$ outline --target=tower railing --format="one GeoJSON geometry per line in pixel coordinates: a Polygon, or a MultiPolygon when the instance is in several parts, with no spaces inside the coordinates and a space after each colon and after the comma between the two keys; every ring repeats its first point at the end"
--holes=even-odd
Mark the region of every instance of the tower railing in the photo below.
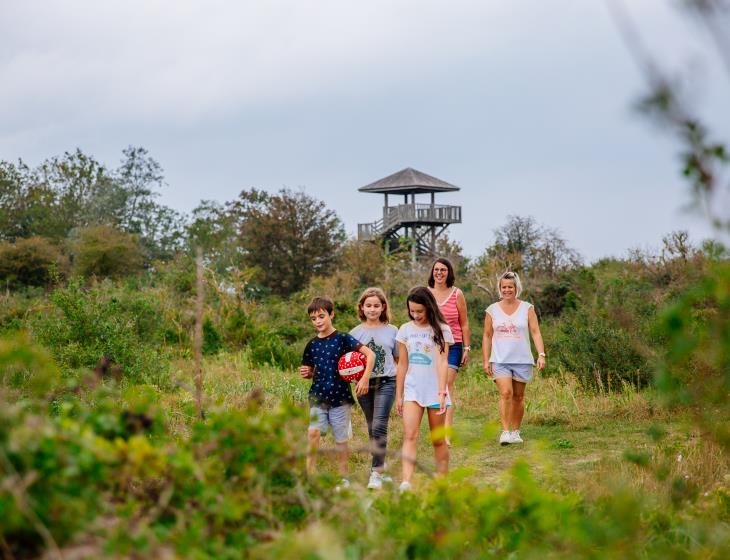
{"type": "Polygon", "coordinates": [[[437,224],[444,225],[456,223],[461,223],[461,206],[447,205],[433,205],[425,203],[415,203],[384,207],[382,219],[372,223],[358,224],[358,239],[366,241],[372,240],[381,235],[390,233],[405,224],[437,224]]]}

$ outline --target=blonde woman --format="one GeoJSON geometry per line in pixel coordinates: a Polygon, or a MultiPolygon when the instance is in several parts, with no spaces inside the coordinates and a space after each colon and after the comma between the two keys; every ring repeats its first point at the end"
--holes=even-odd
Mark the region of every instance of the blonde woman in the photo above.
{"type": "Polygon", "coordinates": [[[484,370],[495,382],[499,391],[499,408],[502,431],[499,438],[500,446],[524,442],[519,432],[524,414],[524,397],[526,385],[531,381],[534,366],[539,371],[545,367],[546,355],[536,313],[532,304],[518,299],[522,291],[522,285],[518,274],[514,272],[505,272],[498,278],[498,290],[501,300],[492,304],[486,309],[482,349],[484,370]],[[535,365],[530,344],[530,334],[538,352],[538,359],[535,365]]]}

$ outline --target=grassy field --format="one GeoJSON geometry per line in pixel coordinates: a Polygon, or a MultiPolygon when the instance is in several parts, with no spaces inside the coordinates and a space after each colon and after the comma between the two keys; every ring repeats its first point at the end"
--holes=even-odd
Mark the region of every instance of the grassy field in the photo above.
{"type": "MultiPolygon", "coordinates": [[[[478,364],[471,364],[457,379],[457,404],[450,470],[476,483],[498,487],[505,482],[508,469],[520,458],[525,459],[539,482],[554,490],[596,496],[627,485],[646,490],[665,490],[654,472],[641,466],[642,458],[649,457],[665,465],[669,478],[681,475],[701,493],[730,480],[730,465],[721,451],[689,428],[681,416],[670,416],[651,390],[638,391],[627,384],[621,391],[597,394],[583,390],[573,375],[537,379],[527,388],[526,413],[522,431],[525,442],[522,446],[498,446],[498,395],[494,384],[483,375],[478,364]]],[[[244,353],[220,355],[204,362],[207,407],[241,407],[252,391],[260,389],[265,401],[272,406],[282,398],[294,400],[305,410],[309,382],[299,378],[297,373],[251,367],[244,353]]],[[[350,465],[355,491],[364,489],[368,478],[370,457],[367,451],[367,431],[362,411],[356,406],[354,410],[350,465]]],[[[400,462],[398,456],[402,439],[402,423],[393,410],[390,427],[388,470],[396,482],[400,480],[400,462]]],[[[419,467],[415,479],[416,486],[433,472],[433,456],[428,437],[428,425],[424,418],[418,452],[419,467]]],[[[167,396],[169,409],[180,413],[180,429],[184,429],[184,416],[193,410],[191,391],[187,388],[167,396]]],[[[334,461],[326,454],[333,441],[324,437],[321,470],[334,474],[334,461]]],[[[190,362],[179,362],[176,368],[177,380],[192,380],[190,362]]],[[[301,417],[301,448],[305,446],[306,423],[301,417]]]]}

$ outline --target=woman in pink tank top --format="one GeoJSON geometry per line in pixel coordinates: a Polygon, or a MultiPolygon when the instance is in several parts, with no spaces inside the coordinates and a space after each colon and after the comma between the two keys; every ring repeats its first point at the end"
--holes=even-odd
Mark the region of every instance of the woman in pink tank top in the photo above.
{"type": "Polygon", "coordinates": [[[453,266],[447,258],[437,258],[433,264],[428,280],[428,286],[434,296],[445,319],[452,332],[455,343],[449,347],[448,361],[447,389],[453,405],[446,411],[446,443],[450,446],[450,434],[452,427],[455,404],[454,393],[454,382],[459,368],[467,364],[470,348],[469,342],[471,334],[469,325],[465,298],[462,291],[454,285],[455,277],[453,266]]]}

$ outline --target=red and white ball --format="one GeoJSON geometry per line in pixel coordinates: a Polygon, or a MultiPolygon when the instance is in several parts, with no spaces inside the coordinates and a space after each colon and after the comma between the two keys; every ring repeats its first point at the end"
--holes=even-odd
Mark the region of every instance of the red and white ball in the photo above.
{"type": "Polygon", "coordinates": [[[348,382],[354,382],[360,380],[366,368],[366,356],[357,351],[345,353],[339,360],[338,365],[339,376],[340,375],[342,379],[348,382]]]}

